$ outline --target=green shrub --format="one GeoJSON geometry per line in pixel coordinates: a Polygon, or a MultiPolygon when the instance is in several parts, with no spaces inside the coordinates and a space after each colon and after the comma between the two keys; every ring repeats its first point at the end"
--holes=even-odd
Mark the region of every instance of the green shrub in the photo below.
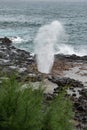
{"type": "Polygon", "coordinates": [[[22,130],[20,129],[36,130],[41,130],[43,123],[42,124],[43,118],[43,112],[41,111],[42,109],[43,91],[41,89],[37,90],[32,90],[31,86],[27,87],[29,88],[23,89],[21,91],[21,85],[19,83],[18,84],[14,78],[9,79],[11,80],[5,80],[1,86],[0,87],[0,129],[6,129],[4,128],[11,130],[15,129],[22,130]]]}
{"type": "Polygon", "coordinates": [[[21,87],[22,85],[16,81],[14,77],[12,77],[12,78],[4,80],[2,84],[0,86],[0,130],[71,130],[73,129],[72,125],[71,120],[73,117],[72,108],[72,104],[70,100],[66,98],[65,99],[65,94],[66,93],[62,92],[50,103],[51,104],[44,107],[44,100],[43,91],[40,86],[40,88],[36,90],[34,89],[32,89],[32,85],[30,84],[26,87],[28,88],[23,88],[21,87]]]}
{"type": "Polygon", "coordinates": [[[72,121],[74,114],[72,110],[73,107],[71,102],[70,99],[66,98],[65,99],[65,94],[66,94],[64,91],[60,93],[52,102],[50,106],[47,114],[45,118],[46,118],[45,121],[45,125],[44,130],[74,130],[73,124],[72,122],[74,121],[72,121]]]}

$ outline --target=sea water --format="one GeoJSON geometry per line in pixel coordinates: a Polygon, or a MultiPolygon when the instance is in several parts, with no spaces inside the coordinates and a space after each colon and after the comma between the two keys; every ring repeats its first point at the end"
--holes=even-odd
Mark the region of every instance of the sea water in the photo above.
{"type": "MultiPolygon", "coordinates": [[[[55,53],[60,54],[58,53],[67,54],[72,54],[81,55],[79,56],[87,55],[87,3],[85,2],[26,2],[28,1],[22,2],[6,2],[0,1],[0,37],[2,37],[6,36],[12,39],[14,45],[19,48],[23,49],[27,51],[34,52],[35,47],[37,43],[34,42],[40,28],[48,24],[50,24],[54,21],[58,21],[62,24],[67,35],[67,40],[64,40],[60,42],[58,41],[56,41],[55,53]]],[[[41,38],[41,44],[43,44],[43,40],[41,38]]]]}

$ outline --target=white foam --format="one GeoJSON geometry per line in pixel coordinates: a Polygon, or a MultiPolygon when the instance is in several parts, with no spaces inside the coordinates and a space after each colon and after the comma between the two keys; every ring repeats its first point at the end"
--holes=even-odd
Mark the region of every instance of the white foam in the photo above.
{"type": "Polygon", "coordinates": [[[37,34],[34,43],[35,41],[35,51],[34,49],[36,56],[38,68],[39,71],[43,73],[48,73],[50,72],[53,65],[54,59],[55,49],[55,45],[62,40],[65,35],[65,33],[64,29],[62,25],[59,21],[53,21],[52,23],[41,27],[38,32],[37,34]]]}
{"type": "Polygon", "coordinates": [[[11,39],[13,43],[20,43],[25,42],[23,41],[25,40],[20,37],[12,37],[11,39]]]}
{"type": "Polygon", "coordinates": [[[59,45],[57,49],[57,53],[62,54],[60,53],[65,54],[66,54],[70,55],[75,53],[73,47],[66,44],[63,44],[59,45]]]}
{"type": "Polygon", "coordinates": [[[78,56],[82,56],[87,55],[87,52],[85,47],[82,48],[80,45],[78,49],[76,46],[74,48],[72,45],[64,44],[59,44],[61,45],[57,45],[56,53],[59,54],[63,54],[68,55],[66,54],[70,55],[75,54],[78,56]]]}

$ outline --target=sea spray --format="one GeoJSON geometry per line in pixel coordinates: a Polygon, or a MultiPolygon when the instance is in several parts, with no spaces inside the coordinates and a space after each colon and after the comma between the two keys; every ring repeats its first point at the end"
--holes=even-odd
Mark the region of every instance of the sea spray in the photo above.
{"type": "Polygon", "coordinates": [[[43,73],[48,73],[50,72],[53,65],[54,60],[55,48],[56,44],[60,43],[65,33],[64,29],[62,25],[59,21],[53,21],[53,22],[47,25],[42,26],[39,30],[37,34],[34,42],[35,44],[35,51],[34,49],[36,56],[37,63],[38,69],[39,71],[43,73]]]}

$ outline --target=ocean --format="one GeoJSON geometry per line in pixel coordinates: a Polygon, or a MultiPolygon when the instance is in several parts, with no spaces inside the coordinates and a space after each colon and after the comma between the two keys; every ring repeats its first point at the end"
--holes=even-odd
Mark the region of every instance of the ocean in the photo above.
{"type": "MultiPolygon", "coordinates": [[[[13,40],[13,45],[17,47],[18,48],[34,53],[35,42],[34,41],[39,29],[45,25],[52,23],[54,21],[59,21],[62,25],[64,29],[68,39],[62,42],[64,43],[57,41],[56,45],[57,43],[56,53],[58,54],[60,53],[65,54],[69,54],[69,55],[73,54],[80,55],[80,56],[87,55],[87,3],[85,2],[0,2],[0,37],[8,37],[13,40]]],[[[41,39],[41,43],[42,45],[42,41],[45,39],[41,39]]],[[[60,35],[62,35],[62,34],[60,31],[60,35]]]]}

